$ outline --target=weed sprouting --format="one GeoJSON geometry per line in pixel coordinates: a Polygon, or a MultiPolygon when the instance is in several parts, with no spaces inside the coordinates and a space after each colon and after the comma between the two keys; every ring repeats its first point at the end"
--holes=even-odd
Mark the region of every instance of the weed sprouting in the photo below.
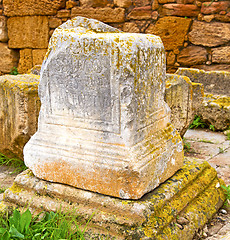
{"type": "Polygon", "coordinates": [[[10,72],[10,75],[18,75],[19,74],[18,71],[17,67],[13,67],[10,72]]]}
{"type": "Polygon", "coordinates": [[[207,128],[209,127],[207,123],[205,123],[201,117],[197,115],[196,114],[193,121],[190,125],[189,128],[191,129],[195,128],[195,129],[199,127],[203,128],[207,128]]]}
{"type": "Polygon", "coordinates": [[[0,154],[0,165],[5,165],[11,167],[15,168],[14,169],[13,173],[18,173],[23,171],[27,169],[27,168],[22,160],[15,158],[10,158],[1,153],[0,154]]]}
{"type": "Polygon", "coordinates": [[[84,240],[84,231],[80,231],[78,225],[76,221],[76,216],[69,213],[62,213],[59,211],[55,213],[51,211],[52,212],[43,212],[33,217],[29,209],[27,207],[26,211],[22,212],[22,213],[17,209],[14,210],[12,215],[0,218],[0,239],[8,240],[9,239],[31,239],[33,240],[48,239],[54,240],[59,239],[84,240]]]}

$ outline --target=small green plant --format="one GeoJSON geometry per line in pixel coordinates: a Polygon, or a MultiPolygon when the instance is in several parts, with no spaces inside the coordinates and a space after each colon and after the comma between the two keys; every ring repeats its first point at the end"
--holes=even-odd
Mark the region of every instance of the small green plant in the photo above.
{"type": "Polygon", "coordinates": [[[27,168],[22,160],[15,158],[9,158],[3,154],[1,152],[0,154],[0,165],[5,165],[11,167],[15,168],[14,169],[13,173],[18,173],[23,171],[27,169],[27,168]]]}
{"type": "Polygon", "coordinates": [[[224,189],[226,197],[227,203],[229,206],[230,204],[230,185],[227,186],[221,185],[221,188],[224,189]]]}
{"type": "Polygon", "coordinates": [[[230,133],[227,133],[227,140],[230,140],[230,133]]]}
{"type": "Polygon", "coordinates": [[[196,115],[195,116],[193,121],[190,125],[189,128],[191,129],[195,128],[195,129],[199,127],[203,128],[207,128],[208,127],[207,123],[204,122],[200,116],[196,115]]]}
{"type": "Polygon", "coordinates": [[[215,131],[215,129],[214,125],[210,125],[209,128],[211,131],[215,131]]]}
{"type": "Polygon", "coordinates": [[[4,192],[5,192],[6,188],[2,187],[0,187],[0,194],[4,192]]]}
{"type": "Polygon", "coordinates": [[[187,140],[183,139],[184,147],[184,151],[186,152],[190,152],[191,148],[191,144],[185,141],[187,140]]]}
{"type": "Polygon", "coordinates": [[[13,67],[10,72],[10,75],[18,75],[19,74],[17,68],[18,67],[13,67]]]}
{"type": "Polygon", "coordinates": [[[75,240],[75,239],[82,240],[84,239],[84,231],[82,232],[80,231],[78,226],[75,221],[75,217],[71,217],[71,214],[64,214],[60,212],[55,213],[53,212],[49,212],[41,213],[33,217],[31,213],[28,209],[22,213],[16,208],[11,216],[7,216],[4,218],[0,218],[0,239],[8,240],[21,239],[33,240],[48,239],[55,240],[59,239],[66,240],[68,239],[75,240]]]}
{"type": "Polygon", "coordinates": [[[224,149],[223,148],[219,147],[219,153],[224,153],[224,149]]]}

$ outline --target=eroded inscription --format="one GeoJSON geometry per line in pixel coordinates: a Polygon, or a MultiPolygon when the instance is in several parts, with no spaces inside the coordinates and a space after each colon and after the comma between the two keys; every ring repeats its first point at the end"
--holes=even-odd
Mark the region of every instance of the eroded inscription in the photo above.
{"type": "Polygon", "coordinates": [[[90,54],[84,53],[79,53],[76,55],[72,52],[62,53],[52,60],[50,67],[52,70],[52,82],[50,83],[51,99],[51,106],[53,114],[62,115],[66,115],[67,114],[75,118],[83,118],[111,122],[112,114],[110,75],[110,61],[109,56],[102,53],[95,52],[90,54]]]}

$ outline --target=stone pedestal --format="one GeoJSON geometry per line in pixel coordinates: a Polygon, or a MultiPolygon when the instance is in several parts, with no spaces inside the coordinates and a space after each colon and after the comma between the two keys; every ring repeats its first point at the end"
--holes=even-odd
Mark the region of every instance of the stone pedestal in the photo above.
{"type": "Polygon", "coordinates": [[[28,206],[33,210],[42,211],[55,211],[60,210],[76,213],[79,220],[79,226],[84,227],[87,221],[85,239],[139,239],[154,239],[158,240],[165,239],[170,239],[191,240],[198,229],[202,228],[207,221],[215,214],[225,201],[225,197],[222,189],[220,185],[224,184],[222,180],[218,179],[216,175],[216,171],[206,162],[199,164],[194,161],[190,162],[186,161],[182,169],[157,188],[144,196],[138,200],[125,200],[71,187],[63,184],[53,183],[36,178],[29,169],[18,175],[12,187],[5,191],[4,205],[9,205],[16,204],[23,207],[28,206]]]}
{"type": "Polygon", "coordinates": [[[48,52],[41,69],[41,81],[39,87],[39,92],[41,100],[41,108],[37,132],[24,148],[24,158],[26,164],[38,178],[70,185],[80,188],[125,199],[137,199],[153,189],[170,177],[182,166],[183,161],[182,142],[180,136],[170,123],[170,110],[164,100],[165,82],[165,55],[163,45],[159,37],[150,35],[123,33],[116,29],[95,20],[78,17],[64,24],[55,30],[50,42],[48,52]]]}

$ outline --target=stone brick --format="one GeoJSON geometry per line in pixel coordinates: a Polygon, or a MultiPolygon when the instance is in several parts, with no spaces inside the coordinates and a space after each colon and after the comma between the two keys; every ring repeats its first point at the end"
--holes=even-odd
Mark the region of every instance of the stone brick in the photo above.
{"type": "Polygon", "coordinates": [[[0,16],[0,42],[7,42],[8,40],[7,28],[6,21],[7,23],[6,18],[7,17],[1,16],[0,16]]]}
{"type": "Polygon", "coordinates": [[[3,4],[4,8],[4,13],[5,15],[10,17],[15,16],[23,16],[44,15],[55,15],[58,9],[59,9],[65,6],[65,0],[38,0],[40,1],[34,0],[28,0],[24,1],[18,0],[4,0],[3,4]]]}
{"type": "Polygon", "coordinates": [[[176,2],[176,0],[159,0],[157,1],[161,4],[172,3],[176,2]]]}
{"type": "Polygon", "coordinates": [[[141,7],[145,6],[150,5],[151,0],[133,0],[133,5],[137,7],[141,7]]]}
{"type": "Polygon", "coordinates": [[[0,152],[8,153],[8,154],[12,153],[19,158],[23,159],[23,148],[25,144],[36,131],[37,127],[38,115],[40,107],[40,103],[38,95],[38,90],[39,76],[33,75],[19,75],[15,76],[9,75],[5,75],[0,77],[0,127],[0,152]]]}
{"type": "Polygon", "coordinates": [[[152,10],[151,6],[146,6],[144,7],[137,7],[132,10],[128,15],[127,18],[130,19],[140,20],[151,19],[152,17],[152,10]]]}
{"type": "Polygon", "coordinates": [[[206,22],[210,22],[216,17],[213,15],[205,15],[204,17],[203,15],[203,20],[206,22]]]}
{"type": "Polygon", "coordinates": [[[187,19],[176,17],[163,17],[158,20],[155,25],[152,24],[147,28],[146,33],[154,34],[160,36],[164,44],[165,49],[168,50],[173,50],[183,46],[184,40],[185,37],[189,29],[190,23],[191,23],[191,19],[187,19]]]}
{"type": "Polygon", "coordinates": [[[158,0],[153,0],[152,5],[152,9],[153,11],[158,9],[159,5],[158,0]]]}
{"type": "Polygon", "coordinates": [[[32,52],[33,66],[37,65],[41,65],[43,61],[47,51],[47,49],[33,49],[32,52]]]}
{"type": "Polygon", "coordinates": [[[33,49],[23,49],[21,50],[20,51],[20,58],[19,60],[18,71],[20,74],[27,73],[27,71],[33,67],[32,50],[33,49]]]}
{"type": "Polygon", "coordinates": [[[91,18],[96,19],[103,22],[109,23],[124,22],[125,20],[125,9],[121,8],[115,8],[115,9],[107,7],[105,8],[90,8],[74,7],[76,8],[72,8],[71,15],[71,17],[79,16],[91,18]]]}
{"type": "Polygon", "coordinates": [[[14,49],[9,49],[7,43],[0,43],[0,72],[5,73],[10,73],[10,72],[12,68],[17,66],[19,58],[19,54],[18,51],[12,50],[14,49]]]}
{"type": "Polygon", "coordinates": [[[167,52],[166,57],[167,66],[168,65],[174,65],[176,57],[174,53],[171,51],[169,52],[167,52]]]}
{"type": "Polygon", "coordinates": [[[9,18],[7,22],[9,41],[9,47],[12,48],[47,48],[48,46],[49,30],[48,21],[48,17],[46,16],[27,16],[25,17],[13,17],[9,18]]]}
{"type": "Polygon", "coordinates": [[[197,46],[190,46],[185,48],[184,48],[177,57],[177,62],[184,66],[191,66],[197,64],[202,64],[206,62],[207,60],[207,52],[205,48],[197,46]]]}
{"type": "Polygon", "coordinates": [[[230,1],[219,1],[217,2],[206,2],[202,3],[201,12],[203,14],[213,14],[221,12],[219,11],[224,11],[224,10],[226,11],[230,5],[230,1]]]}
{"type": "Polygon", "coordinates": [[[219,46],[219,45],[227,43],[230,41],[230,24],[228,23],[221,23],[215,22],[207,23],[199,21],[194,21],[192,25],[192,30],[189,34],[189,41],[195,45],[199,45],[211,47],[219,46]]]}
{"type": "Polygon", "coordinates": [[[163,6],[163,15],[176,16],[187,16],[191,17],[198,16],[199,12],[199,8],[195,5],[187,4],[166,4],[164,5],[163,6]]]}
{"type": "Polygon", "coordinates": [[[132,4],[132,0],[114,0],[114,4],[119,7],[127,8],[131,6],[132,4]]]}
{"type": "Polygon", "coordinates": [[[213,64],[209,65],[204,64],[200,65],[195,65],[191,67],[207,71],[226,71],[230,72],[230,64],[213,64]]]}
{"type": "Polygon", "coordinates": [[[56,28],[62,24],[62,20],[58,18],[54,17],[51,17],[49,20],[49,28],[56,28]]]}
{"type": "Polygon", "coordinates": [[[123,27],[123,31],[126,32],[135,33],[139,33],[140,32],[139,28],[138,28],[136,23],[132,22],[125,22],[123,27]]]}
{"type": "Polygon", "coordinates": [[[74,0],[70,0],[66,2],[66,9],[70,9],[76,6],[77,6],[77,2],[74,1],[74,0]]]}
{"type": "Polygon", "coordinates": [[[80,0],[80,6],[87,7],[105,7],[109,2],[109,0],[80,0]]]}
{"type": "Polygon", "coordinates": [[[214,48],[211,50],[212,54],[212,62],[217,63],[230,63],[230,46],[226,46],[222,47],[214,48]]]}
{"type": "Polygon", "coordinates": [[[60,18],[69,18],[70,16],[70,10],[64,9],[63,10],[59,10],[57,13],[57,17],[60,18]]]}
{"type": "Polygon", "coordinates": [[[217,14],[215,14],[215,18],[217,21],[226,22],[230,22],[230,14],[223,15],[217,14]]]}

